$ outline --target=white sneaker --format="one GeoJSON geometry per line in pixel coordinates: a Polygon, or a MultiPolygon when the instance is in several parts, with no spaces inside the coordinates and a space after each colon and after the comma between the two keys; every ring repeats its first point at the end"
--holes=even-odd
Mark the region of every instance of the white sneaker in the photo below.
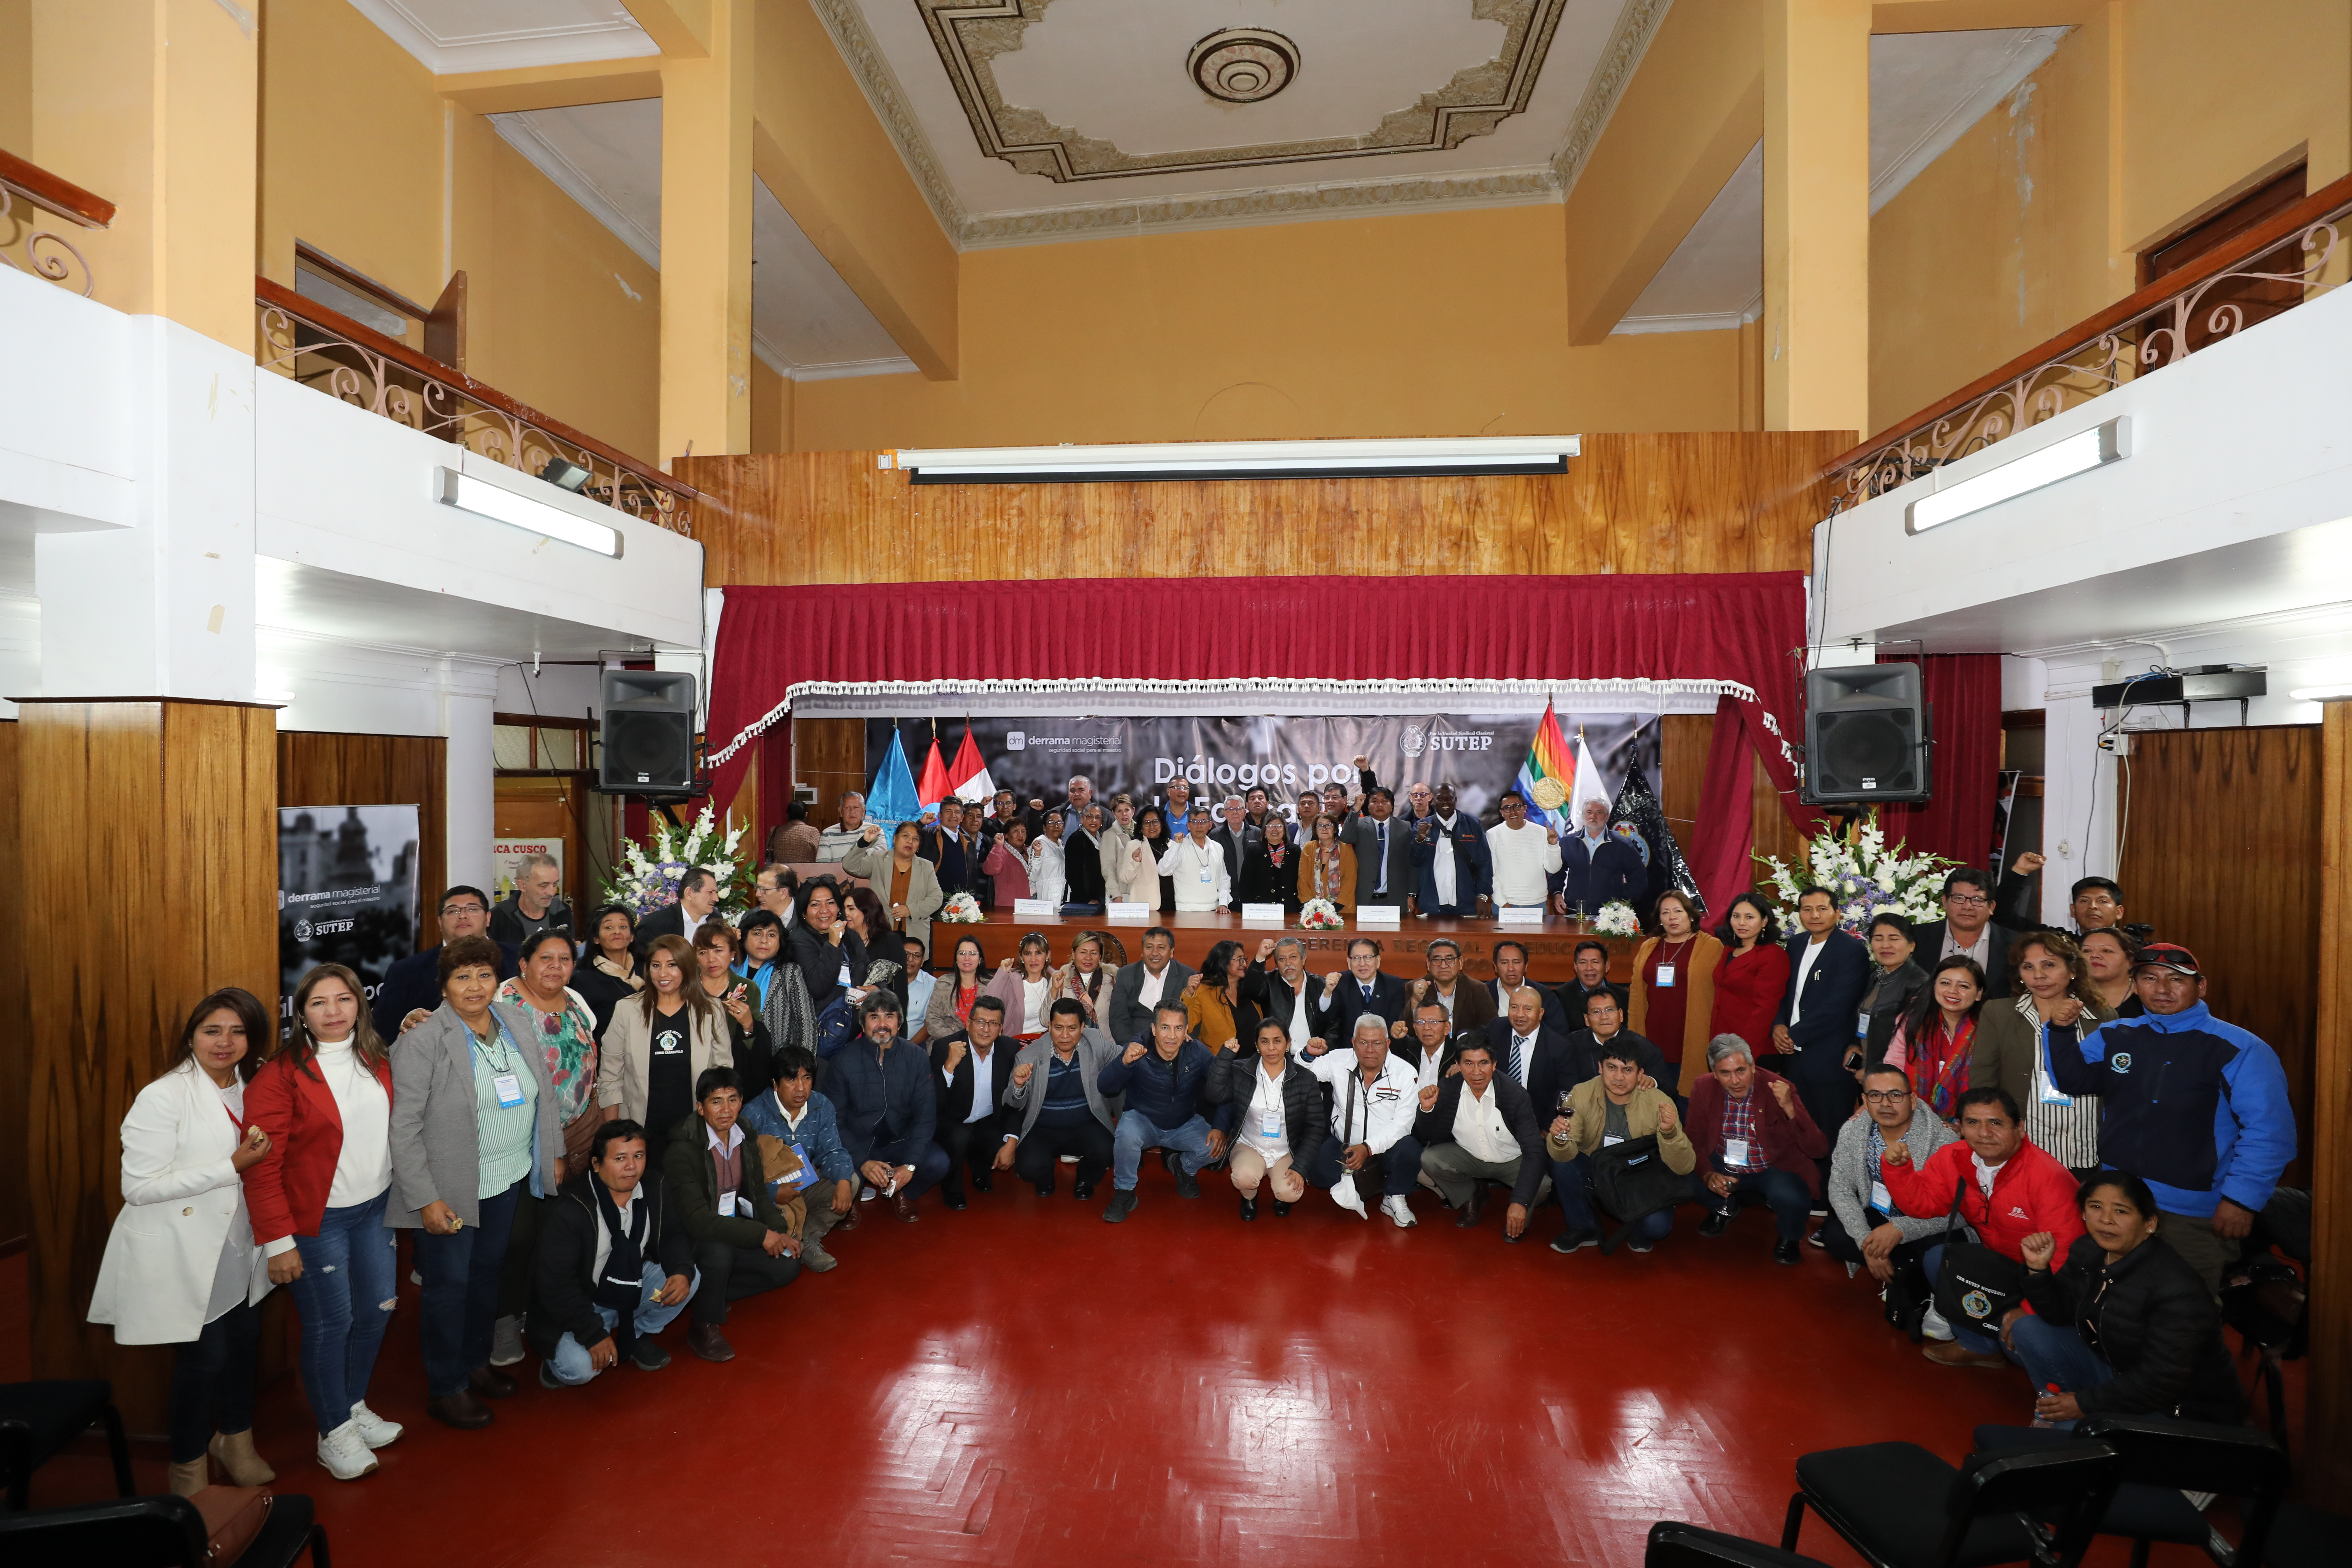
{"type": "Polygon", "coordinates": [[[1369,1214],[1356,1185],[1352,1174],[1343,1174],[1330,1190],[1331,1195],[1338,1205],[1361,1218],[1369,1219],[1369,1214]]]}
{"type": "Polygon", "coordinates": [[[1948,1342],[1954,1338],[1949,1325],[1937,1310],[1931,1304],[1926,1308],[1921,1324],[1922,1333],[1928,1340],[1948,1342]]]}
{"type": "Polygon", "coordinates": [[[355,1480],[375,1470],[379,1464],[358,1434],[355,1422],[348,1422],[318,1438],[317,1452],[319,1462],[339,1480],[355,1480]]]}
{"type": "Polygon", "coordinates": [[[377,1415],[362,1401],[351,1406],[349,1427],[354,1431],[359,1441],[369,1449],[383,1448],[396,1441],[405,1430],[403,1425],[387,1421],[377,1415]]]}
{"type": "Polygon", "coordinates": [[[1399,1228],[1411,1228],[1418,1224],[1411,1210],[1406,1197],[1402,1195],[1394,1195],[1383,1199],[1381,1207],[1399,1228]]]}

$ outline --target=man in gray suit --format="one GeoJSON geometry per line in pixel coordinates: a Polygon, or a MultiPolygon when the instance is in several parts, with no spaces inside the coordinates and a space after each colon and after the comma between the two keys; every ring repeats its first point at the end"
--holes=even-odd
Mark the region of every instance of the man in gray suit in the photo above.
{"type": "Polygon", "coordinates": [[[1196,972],[1172,959],[1173,937],[1165,927],[1154,926],[1146,930],[1141,939],[1142,963],[1121,966],[1112,981],[1110,1001],[1103,1016],[1111,1041],[1122,1050],[1129,1044],[1150,1043],[1152,1011],[1162,1001],[1181,1003],[1196,972]]]}
{"type": "Polygon", "coordinates": [[[1387,786],[1373,785],[1367,791],[1363,813],[1349,817],[1344,829],[1345,841],[1353,847],[1357,868],[1356,903],[1402,906],[1414,883],[1410,860],[1412,832],[1393,816],[1393,794],[1387,786]]]}
{"type": "Polygon", "coordinates": [[[1113,1131],[1124,1107],[1123,1096],[1102,1094],[1097,1080],[1105,1064],[1118,1059],[1121,1052],[1101,1030],[1086,1028],[1082,1005],[1067,996],[1052,1004],[1046,1034],[1020,1049],[1005,1096],[1007,1127],[1017,1121],[1019,1131],[1003,1132],[994,1165],[1034,1184],[1041,1196],[1051,1196],[1060,1156],[1076,1155],[1074,1196],[1087,1199],[1113,1159],[1113,1131]]]}

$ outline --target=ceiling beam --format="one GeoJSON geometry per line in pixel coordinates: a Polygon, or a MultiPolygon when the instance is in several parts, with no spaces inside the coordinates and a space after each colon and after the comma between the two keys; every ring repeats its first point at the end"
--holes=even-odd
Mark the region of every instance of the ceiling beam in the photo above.
{"type": "Polygon", "coordinates": [[[2108,0],[1874,0],[1871,26],[1874,34],[1904,34],[2084,25],[2106,14],[2108,0]]]}
{"type": "Polygon", "coordinates": [[[711,28],[711,0],[622,0],[638,26],[656,42],[665,57],[675,58],[704,58],[709,54],[711,28]]]}
{"type": "Polygon", "coordinates": [[[475,114],[492,114],[656,98],[662,93],[658,57],[645,56],[615,59],[436,76],[436,89],[447,100],[475,114]]]}

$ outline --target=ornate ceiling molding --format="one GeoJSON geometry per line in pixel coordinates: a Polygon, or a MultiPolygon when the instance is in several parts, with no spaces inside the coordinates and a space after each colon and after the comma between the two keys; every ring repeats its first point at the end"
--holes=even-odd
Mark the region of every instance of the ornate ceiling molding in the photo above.
{"type": "Polygon", "coordinates": [[[1131,153],[1078,130],[1055,124],[1034,109],[1005,102],[994,76],[996,56],[1020,49],[1025,29],[1042,19],[1052,0],[915,0],[982,153],[1058,183],[1276,165],[1452,149],[1524,110],[1568,0],[1472,0],[1475,15],[1505,25],[1505,41],[1495,58],[1455,73],[1444,87],[1381,117],[1377,125],[1355,136],[1145,154],[1131,153]]]}
{"type": "MultiPolygon", "coordinates": [[[[809,0],[950,241],[960,249],[1025,244],[1125,232],[1237,226],[1406,210],[1433,210],[1559,201],[1574,184],[1673,0],[1626,0],[1607,48],[1580,102],[1569,138],[1548,165],[1404,181],[1370,179],[1267,186],[1247,190],[974,215],[966,207],[930,145],[856,0],[809,0]]],[[[1560,7],[1551,4],[1546,47],[1560,7]]],[[[1019,9],[1018,0],[995,0],[1009,14],[1019,9]]],[[[1489,110],[1496,123],[1509,111],[1489,110]]],[[[1371,151],[1426,150],[1390,146],[1371,151]]],[[[1158,166],[1128,174],[1166,172],[1158,166]]]]}

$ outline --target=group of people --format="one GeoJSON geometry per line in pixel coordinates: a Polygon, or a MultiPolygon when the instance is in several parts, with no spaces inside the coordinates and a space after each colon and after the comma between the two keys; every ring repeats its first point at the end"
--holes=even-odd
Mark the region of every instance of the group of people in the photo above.
{"type": "Polygon", "coordinates": [[[1358,756],[1359,791],[1335,784],[1278,805],[1263,786],[1211,802],[1176,778],[1157,801],[1121,792],[1099,798],[1087,774],[1073,774],[1058,802],[999,790],[986,803],[949,798],[917,819],[888,827],[867,818],[864,795],[852,790],[837,797],[838,826],[815,828],[803,803],[771,836],[770,859],[782,864],[842,863],[854,873],[908,833],[927,872],[908,883],[908,910],[927,921],[950,896],[968,892],[983,907],[1008,908],[1027,900],[1093,913],[1109,903],[1140,903],[1160,913],[1279,904],[1295,913],[1308,900],[1327,900],[1343,914],[1363,904],[1395,906],[1414,916],[1482,916],[1506,907],[1539,907],[1563,915],[1644,896],[1650,870],[1640,844],[1612,826],[1609,803],[1588,799],[1578,829],[1568,834],[1530,821],[1528,799],[1514,788],[1501,795],[1492,824],[1461,809],[1451,784],[1412,783],[1401,802],[1358,756]]]}
{"type": "Polygon", "coordinates": [[[126,1342],[174,1344],[173,1487],[194,1491],[215,1461],[238,1485],[271,1479],[251,1439],[256,1305],[276,1286],[293,1292],[320,1463],[340,1479],[362,1478],[403,1428],[369,1406],[370,1376],[397,1296],[398,1235],[412,1236],[429,1415],[462,1429],[488,1426],[529,1352],[545,1389],[574,1388],[620,1363],[664,1367],[663,1332],[682,1315],[691,1352],[723,1363],[730,1303],[838,1265],[825,1241],[868,1213],[914,1223],[928,1194],[959,1212],[1003,1176],[1051,1197],[1066,1163],[1080,1201],[1109,1179],[1105,1222],[1131,1220],[1154,1150],[1184,1199],[1221,1170],[1244,1222],[1286,1215],[1318,1187],[1347,1213],[1412,1228],[1423,1191],[1470,1229],[1499,1201],[1505,1242],[1521,1244],[1556,1201],[1552,1252],[1655,1248],[1689,1205],[1702,1237],[1724,1237],[1746,1204],[1769,1209],[1780,1263],[1818,1247],[1871,1282],[1944,1364],[2026,1367],[2053,1421],[2100,1411],[2235,1419],[2238,1386],[2221,1342],[2213,1293],[2296,1148],[2283,1073],[2268,1045],[2209,1013],[2195,956],[2126,927],[2114,882],[2077,884],[2072,931],[1996,923],[1986,874],[1953,871],[1938,922],[1880,916],[1864,939],[1840,930],[1832,894],[1805,889],[1786,937],[1764,898],[1740,894],[1710,933],[1693,899],[1667,893],[1622,982],[1592,941],[1558,987],[1529,979],[1524,945],[1496,942],[1491,976],[1471,976],[1451,939],[1425,942],[1420,975],[1387,973],[1378,940],[1356,937],[1342,971],[1311,974],[1298,938],[1217,942],[1196,973],[1154,925],[1133,963],[1108,931],[1082,931],[1060,966],[1041,932],[992,971],[969,932],[934,974],[918,906],[944,876],[908,823],[887,844],[855,822],[838,859],[866,885],[764,866],[756,906],[730,923],[704,871],[642,922],[618,905],[594,910],[576,934],[538,867],[512,901],[455,886],[439,901],[442,943],[394,967],[373,1001],[350,969],[323,964],[299,982],[283,1043],[252,994],[216,991],[189,1014],[171,1067],[140,1094],[123,1126],[123,1196],[89,1313],[126,1342]]]}

